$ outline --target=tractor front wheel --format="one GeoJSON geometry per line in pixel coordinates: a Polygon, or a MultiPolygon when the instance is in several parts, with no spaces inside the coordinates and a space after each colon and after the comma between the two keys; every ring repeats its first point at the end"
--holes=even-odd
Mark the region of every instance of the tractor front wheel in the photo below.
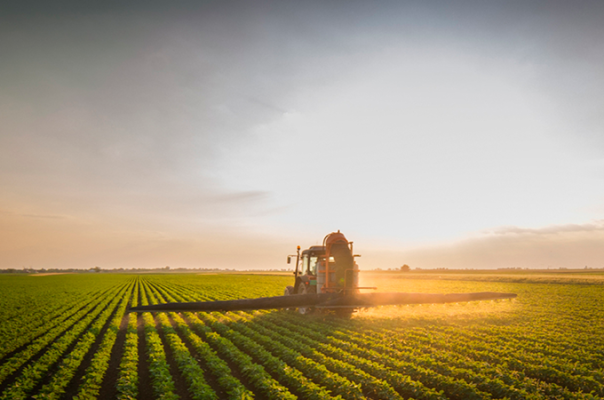
{"type": "MultiPolygon", "coordinates": [[[[294,294],[294,287],[292,286],[286,286],[285,290],[284,291],[284,296],[289,296],[294,294]]],[[[289,308],[285,308],[286,311],[292,310],[289,308]]]]}

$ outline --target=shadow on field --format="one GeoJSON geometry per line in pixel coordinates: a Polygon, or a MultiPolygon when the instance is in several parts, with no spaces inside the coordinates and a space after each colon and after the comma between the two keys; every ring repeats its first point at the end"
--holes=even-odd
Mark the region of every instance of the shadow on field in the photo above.
{"type": "Polygon", "coordinates": [[[302,340],[310,338],[318,339],[338,333],[345,332],[363,333],[368,332],[380,332],[384,330],[401,330],[419,328],[431,328],[474,326],[501,326],[512,325],[519,322],[517,311],[518,305],[515,299],[490,301],[444,304],[389,306],[361,309],[346,318],[333,313],[317,312],[303,315],[291,310],[278,310],[266,312],[240,312],[226,313],[221,322],[227,325],[244,324],[264,335],[277,339],[281,336],[302,340]]]}
{"type": "Polygon", "coordinates": [[[295,311],[279,310],[261,313],[251,313],[247,320],[260,326],[281,327],[295,333],[301,333],[310,330],[326,335],[338,330],[348,329],[354,332],[377,331],[384,329],[421,328],[452,326],[499,326],[512,325],[518,322],[518,304],[516,300],[493,300],[486,301],[446,304],[431,304],[375,307],[359,310],[348,317],[339,316],[332,313],[318,312],[302,315],[295,311]]]}

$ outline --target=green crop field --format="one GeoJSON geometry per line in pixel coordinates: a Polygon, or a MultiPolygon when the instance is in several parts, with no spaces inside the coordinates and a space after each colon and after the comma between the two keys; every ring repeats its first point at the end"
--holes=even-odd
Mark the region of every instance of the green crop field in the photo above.
{"type": "Polygon", "coordinates": [[[302,315],[286,310],[220,313],[128,313],[128,307],[164,302],[218,300],[281,295],[285,286],[293,283],[292,275],[228,274],[167,274],[163,275],[77,274],[40,276],[0,275],[0,399],[155,399],[326,399],[604,399],[604,275],[591,274],[437,271],[414,273],[361,273],[362,285],[375,285],[382,291],[443,293],[493,291],[518,293],[516,300],[437,305],[385,307],[360,311],[348,320],[324,314],[302,315]]]}

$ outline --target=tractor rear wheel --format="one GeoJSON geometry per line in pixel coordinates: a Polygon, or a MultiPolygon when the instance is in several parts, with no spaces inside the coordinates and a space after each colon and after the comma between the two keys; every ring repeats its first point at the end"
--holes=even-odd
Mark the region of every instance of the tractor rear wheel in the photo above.
{"type": "Polygon", "coordinates": [[[340,308],[334,310],[337,317],[344,318],[351,318],[352,316],[356,311],[356,309],[352,308],[340,308]]]}
{"type": "MultiPolygon", "coordinates": [[[[308,287],[305,284],[301,283],[298,289],[298,294],[308,294],[312,293],[312,290],[308,287]]],[[[298,312],[301,314],[306,315],[304,314],[309,314],[314,311],[314,308],[310,307],[298,307],[298,312]]]]}

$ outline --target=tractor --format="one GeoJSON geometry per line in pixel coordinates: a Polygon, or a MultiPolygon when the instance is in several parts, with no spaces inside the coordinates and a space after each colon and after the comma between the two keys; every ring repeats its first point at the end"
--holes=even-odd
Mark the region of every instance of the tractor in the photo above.
{"type": "Polygon", "coordinates": [[[358,287],[359,270],[354,259],[360,255],[353,255],[353,243],[348,241],[341,232],[337,231],[326,235],[321,246],[312,246],[300,253],[300,245],[297,249],[297,254],[288,256],[288,263],[291,263],[292,257],[296,256],[295,280],[293,286],[287,286],[283,296],[265,297],[253,299],[161,304],[133,307],[129,311],[140,312],[173,311],[177,312],[254,310],[265,309],[296,309],[302,314],[307,314],[314,310],[330,311],[338,315],[351,316],[357,309],[387,305],[452,303],[484,300],[511,299],[518,296],[513,293],[488,292],[443,294],[386,292],[360,293],[360,289],[377,289],[373,287],[358,287]]]}
{"type": "MultiPolygon", "coordinates": [[[[358,293],[359,289],[376,289],[372,287],[358,287],[359,270],[355,258],[361,256],[353,254],[353,242],[349,242],[339,230],[325,236],[322,246],[312,246],[300,253],[300,246],[297,247],[297,254],[287,256],[287,263],[291,265],[292,257],[296,257],[295,272],[294,270],[295,281],[293,286],[286,286],[284,296],[324,293],[336,293],[347,294],[358,293]]],[[[297,307],[300,314],[306,314],[315,310],[314,307],[297,307]]],[[[344,307],[337,309],[339,314],[343,314],[354,311],[354,308],[344,307]]]]}

